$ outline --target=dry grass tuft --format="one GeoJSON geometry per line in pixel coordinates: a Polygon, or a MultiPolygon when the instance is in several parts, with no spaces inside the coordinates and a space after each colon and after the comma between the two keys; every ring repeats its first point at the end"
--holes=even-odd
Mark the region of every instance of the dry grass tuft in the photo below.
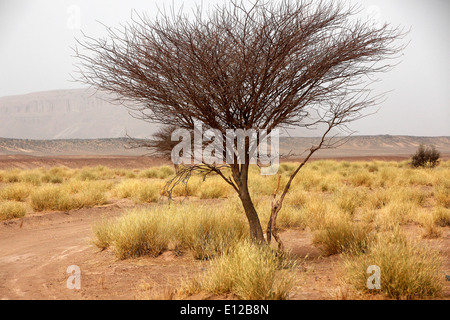
{"type": "Polygon", "coordinates": [[[296,267],[293,263],[280,257],[270,247],[258,245],[249,241],[244,241],[236,244],[219,257],[212,260],[209,270],[198,278],[194,278],[184,286],[183,291],[191,294],[194,293],[204,291],[219,295],[222,294],[232,294],[239,299],[250,300],[284,300],[288,298],[289,294],[295,283],[295,278],[292,271],[296,267]]]}

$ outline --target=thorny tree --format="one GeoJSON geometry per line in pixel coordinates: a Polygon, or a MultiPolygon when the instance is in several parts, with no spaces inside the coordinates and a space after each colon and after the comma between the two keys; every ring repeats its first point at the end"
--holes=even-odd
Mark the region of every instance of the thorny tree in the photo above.
{"type": "MultiPolygon", "coordinates": [[[[358,18],[359,9],[341,2],[301,0],[263,1],[254,0],[252,4],[242,1],[220,6],[205,14],[200,7],[191,17],[182,12],[160,13],[158,18],[153,20],[144,15],[136,17],[121,29],[107,28],[108,36],[102,40],[85,36],[76,49],[79,65],[79,80],[97,88],[115,94],[117,100],[128,108],[138,117],[146,121],[191,130],[200,122],[205,129],[217,129],[225,135],[226,129],[266,129],[269,134],[275,128],[296,127],[315,128],[321,132],[319,142],[306,151],[304,158],[285,184],[275,192],[265,239],[258,215],[248,189],[249,163],[216,166],[207,164],[191,166],[180,172],[174,181],[179,182],[195,170],[220,175],[237,192],[249,223],[251,237],[259,242],[270,241],[272,236],[282,245],[276,230],[276,219],[294,178],[309,159],[319,149],[334,146],[339,141],[336,129],[345,129],[349,123],[363,117],[367,108],[378,103],[379,96],[373,96],[368,86],[374,81],[374,75],[388,71],[404,46],[395,43],[406,34],[397,27],[386,24],[382,26],[358,18]]],[[[246,143],[246,161],[250,145],[246,143]]]]}

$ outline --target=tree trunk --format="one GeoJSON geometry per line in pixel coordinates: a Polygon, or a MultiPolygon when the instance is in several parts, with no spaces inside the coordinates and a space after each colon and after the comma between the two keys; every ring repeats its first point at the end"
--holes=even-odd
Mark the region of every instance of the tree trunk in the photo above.
{"type": "MultiPolygon", "coordinates": [[[[242,203],[249,224],[250,230],[250,235],[252,239],[260,243],[265,242],[264,236],[260,221],[257,213],[251,198],[248,188],[248,179],[249,165],[248,152],[246,154],[246,162],[241,167],[241,169],[237,175],[237,167],[238,166],[234,167],[235,171],[235,180],[238,180],[239,190],[239,196],[242,203]]],[[[246,141],[246,147],[248,151],[248,142],[248,141],[246,141]]]]}
{"type": "Polygon", "coordinates": [[[248,189],[241,189],[239,196],[243,205],[246,216],[247,217],[250,229],[250,234],[251,238],[261,243],[265,242],[263,232],[258,215],[255,208],[250,196],[248,189]]]}

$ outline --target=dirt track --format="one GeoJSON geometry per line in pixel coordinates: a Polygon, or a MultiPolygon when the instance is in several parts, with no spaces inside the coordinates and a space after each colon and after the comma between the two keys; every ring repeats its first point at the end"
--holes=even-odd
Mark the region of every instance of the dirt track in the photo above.
{"type": "Polygon", "coordinates": [[[117,203],[90,209],[83,209],[70,212],[56,212],[30,215],[22,219],[3,222],[0,226],[0,299],[131,299],[159,297],[163,296],[171,279],[177,283],[191,268],[195,268],[195,261],[186,264],[188,257],[175,257],[170,251],[157,258],[146,258],[118,261],[110,251],[102,252],[90,243],[93,236],[92,227],[101,217],[113,217],[122,214],[125,209],[133,206],[130,202],[122,201],[117,203]],[[66,269],[72,265],[80,266],[81,274],[81,290],[67,289],[68,274],[66,269]]]}
{"type": "MultiPolygon", "coordinates": [[[[120,261],[108,250],[102,252],[90,243],[93,236],[92,227],[101,217],[116,217],[132,206],[132,202],[122,201],[117,203],[90,209],[84,209],[67,212],[55,212],[29,215],[24,218],[1,222],[0,227],[0,299],[11,299],[15,300],[30,299],[169,299],[174,289],[178,288],[180,283],[192,274],[205,270],[207,262],[194,260],[189,253],[179,257],[169,250],[157,258],[145,257],[120,261]],[[70,265],[79,266],[81,271],[81,290],[72,290],[67,288],[67,280],[71,274],[65,273],[70,265]]],[[[335,283],[335,275],[334,264],[340,257],[321,257],[319,251],[311,245],[310,236],[302,231],[288,231],[282,234],[287,247],[294,249],[293,253],[307,260],[310,265],[309,272],[305,273],[306,269],[300,268],[301,289],[294,293],[293,299],[326,299],[333,298],[330,289],[335,283]]],[[[217,298],[208,296],[193,296],[194,299],[217,298]]],[[[223,300],[228,297],[218,297],[223,300]]]]}

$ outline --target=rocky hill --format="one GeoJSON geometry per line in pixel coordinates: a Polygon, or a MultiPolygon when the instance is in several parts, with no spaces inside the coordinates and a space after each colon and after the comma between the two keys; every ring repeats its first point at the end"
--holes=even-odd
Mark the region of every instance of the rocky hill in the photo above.
{"type": "Polygon", "coordinates": [[[34,93],[25,95],[0,97],[0,137],[6,138],[27,139],[80,139],[113,138],[123,137],[127,134],[134,137],[149,137],[155,128],[141,120],[131,117],[125,107],[108,102],[108,98],[105,94],[86,89],[76,89],[72,90],[62,90],[34,93]]]}
{"type": "MultiPolygon", "coordinates": [[[[150,150],[132,148],[132,141],[126,138],[104,139],[75,139],[41,140],[8,139],[0,138],[0,155],[56,156],[67,155],[81,156],[82,155],[111,155],[132,156],[148,154],[150,150]]],[[[367,157],[409,157],[415,152],[420,144],[433,145],[446,157],[450,157],[450,137],[421,137],[399,136],[355,136],[348,139],[347,143],[335,149],[326,149],[320,150],[315,154],[315,158],[367,157]]],[[[302,152],[319,142],[317,138],[309,138],[293,137],[291,138],[280,138],[280,150],[282,154],[287,154],[292,153],[300,158],[302,152]]]]}

